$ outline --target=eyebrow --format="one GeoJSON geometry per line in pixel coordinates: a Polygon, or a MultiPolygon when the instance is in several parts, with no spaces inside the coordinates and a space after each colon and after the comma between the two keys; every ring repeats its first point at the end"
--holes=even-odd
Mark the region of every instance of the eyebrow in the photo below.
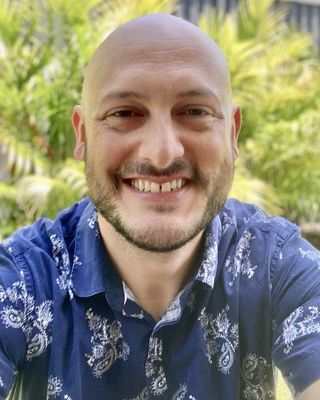
{"type": "MultiPolygon", "coordinates": [[[[112,91],[103,96],[103,101],[108,100],[119,99],[132,98],[138,100],[148,100],[149,96],[143,94],[138,92],[125,90],[116,90],[112,91]]],[[[197,87],[195,88],[187,89],[177,94],[178,99],[179,98],[192,97],[209,96],[214,98],[217,102],[220,102],[218,95],[210,89],[206,87],[197,87]]]]}
{"type": "Polygon", "coordinates": [[[178,95],[179,98],[189,97],[193,97],[208,96],[212,97],[219,103],[220,101],[218,96],[215,92],[210,89],[206,87],[197,87],[199,88],[194,88],[180,92],[178,95]]]}
{"type": "Polygon", "coordinates": [[[134,91],[120,90],[115,90],[108,93],[104,96],[103,97],[103,101],[108,100],[116,99],[133,98],[139,100],[144,100],[148,99],[148,96],[142,94],[134,91]]]}

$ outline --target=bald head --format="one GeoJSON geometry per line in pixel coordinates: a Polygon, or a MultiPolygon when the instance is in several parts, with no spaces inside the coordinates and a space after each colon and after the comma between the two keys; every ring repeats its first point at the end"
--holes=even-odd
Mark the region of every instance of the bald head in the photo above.
{"type": "Polygon", "coordinates": [[[231,102],[231,95],[228,65],[220,48],[196,26],[180,18],[165,14],[151,14],[133,20],[119,27],[106,38],[96,50],[88,64],[85,72],[82,96],[82,107],[89,112],[95,97],[101,88],[101,79],[107,79],[111,84],[113,75],[121,73],[122,68],[131,64],[134,68],[140,63],[145,65],[149,62],[153,69],[156,65],[160,74],[161,68],[164,64],[172,63],[181,64],[188,61],[192,64],[193,58],[197,60],[209,74],[216,76],[219,83],[219,91],[225,101],[231,102]]]}
{"type": "Polygon", "coordinates": [[[74,154],[76,158],[85,160],[89,193],[100,214],[106,221],[101,230],[114,235],[113,228],[128,241],[145,250],[161,252],[179,248],[195,237],[209,222],[224,202],[232,180],[234,160],[237,156],[237,137],[240,127],[241,118],[239,108],[232,106],[227,62],[219,48],[195,26],[179,18],[168,15],[149,15],[132,21],[118,28],[99,46],[89,63],[85,75],[82,107],[74,107],[73,121],[77,142],[74,154]],[[142,188],[143,181],[147,185],[142,188]],[[176,188],[172,188],[171,181],[176,188]]]}

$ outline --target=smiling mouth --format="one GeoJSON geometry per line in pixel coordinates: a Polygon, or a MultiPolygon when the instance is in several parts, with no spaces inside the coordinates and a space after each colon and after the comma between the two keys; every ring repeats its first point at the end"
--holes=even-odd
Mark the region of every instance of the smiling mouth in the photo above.
{"type": "Polygon", "coordinates": [[[148,180],[142,179],[133,179],[127,183],[131,184],[130,185],[136,189],[141,192],[160,193],[166,193],[179,190],[185,186],[187,182],[186,179],[185,179],[179,178],[181,179],[176,179],[160,183],[148,180]]]}

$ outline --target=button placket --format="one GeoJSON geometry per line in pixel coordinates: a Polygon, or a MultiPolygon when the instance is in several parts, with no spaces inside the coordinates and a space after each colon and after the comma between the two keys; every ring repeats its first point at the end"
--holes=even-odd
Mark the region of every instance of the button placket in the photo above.
{"type": "Polygon", "coordinates": [[[162,397],[168,389],[167,385],[167,381],[163,366],[163,344],[162,339],[157,337],[151,336],[149,342],[149,348],[147,358],[145,365],[145,369],[148,386],[149,399],[153,398],[158,399],[162,397]]]}

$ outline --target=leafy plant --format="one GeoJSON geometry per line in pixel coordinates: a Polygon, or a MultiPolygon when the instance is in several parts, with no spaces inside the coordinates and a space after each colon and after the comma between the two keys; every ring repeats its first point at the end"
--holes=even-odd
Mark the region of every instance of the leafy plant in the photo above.
{"type": "Polygon", "coordinates": [[[287,8],[275,4],[274,0],[240,0],[237,12],[232,14],[224,14],[214,8],[209,15],[203,15],[199,23],[200,27],[219,44],[225,53],[229,62],[235,102],[241,105],[244,122],[240,138],[242,175],[235,180],[236,192],[238,197],[247,190],[249,181],[261,190],[261,185],[266,184],[262,197],[271,200],[271,210],[275,210],[272,205],[281,204],[284,215],[299,223],[306,221],[320,221],[319,199],[320,195],[319,119],[320,103],[320,74],[319,59],[309,34],[298,32],[289,27],[285,20],[287,8]]]}

